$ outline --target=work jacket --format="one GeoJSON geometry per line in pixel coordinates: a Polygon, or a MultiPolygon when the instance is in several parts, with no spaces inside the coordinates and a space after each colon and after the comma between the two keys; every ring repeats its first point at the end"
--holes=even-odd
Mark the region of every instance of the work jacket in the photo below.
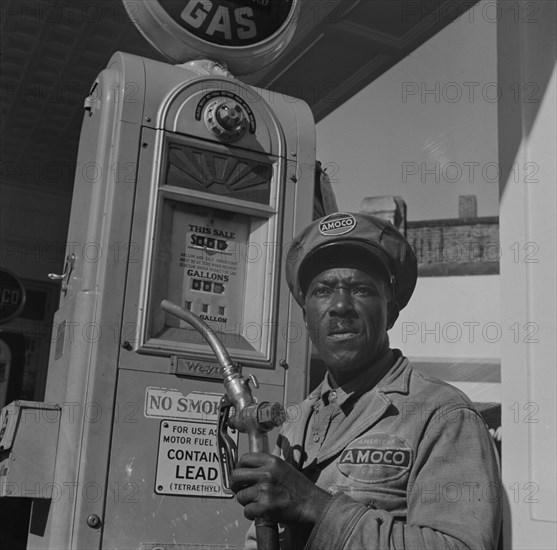
{"type": "MultiPolygon", "coordinates": [[[[322,384],[299,406],[292,408],[278,438],[277,454],[312,480],[319,487],[335,495],[315,525],[281,525],[281,550],[357,550],[404,549],[408,550],[465,549],[496,549],[499,534],[501,511],[501,490],[499,466],[493,442],[484,421],[464,394],[449,384],[414,371],[398,350],[394,350],[397,361],[373,388],[362,395],[334,429],[333,437],[327,437],[316,456],[308,457],[304,449],[307,429],[321,395],[322,384]]],[[[252,526],[246,540],[246,548],[255,548],[255,532],[252,526]]]]}

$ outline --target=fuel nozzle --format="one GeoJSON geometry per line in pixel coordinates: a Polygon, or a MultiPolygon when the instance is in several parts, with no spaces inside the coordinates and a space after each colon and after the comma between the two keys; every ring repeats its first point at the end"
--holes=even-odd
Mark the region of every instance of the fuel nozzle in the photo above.
{"type": "Polygon", "coordinates": [[[261,402],[257,409],[257,421],[262,430],[267,431],[280,427],[286,421],[286,413],[284,408],[280,403],[276,402],[271,403],[267,402],[261,402]]]}
{"type": "Polygon", "coordinates": [[[238,416],[234,416],[229,419],[230,426],[242,432],[248,430],[250,426],[254,426],[258,430],[264,433],[281,426],[284,422],[286,418],[286,414],[282,405],[277,402],[270,403],[265,401],[260,403],[254,403],[242,409],[238,416]]]}

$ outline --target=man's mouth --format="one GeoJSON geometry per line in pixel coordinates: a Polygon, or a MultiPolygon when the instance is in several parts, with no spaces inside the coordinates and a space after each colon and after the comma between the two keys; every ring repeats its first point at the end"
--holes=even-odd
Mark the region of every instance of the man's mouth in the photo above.
{"type": "Polygon", "coordinates": [[[360,331],[354,324],[347,324],[331,323],[328,328],[328,337],[337,340],[348,339],[358,335],[360,331]]]}
{"type": "Polygon", "coordinates": [[[357,337],[360,334],[356,332],[341,332],[343,333],[339,333],[329,334],[328,339],[328,340],[337,341],[337,342],[342,341],[350,340],[357,337]]]}

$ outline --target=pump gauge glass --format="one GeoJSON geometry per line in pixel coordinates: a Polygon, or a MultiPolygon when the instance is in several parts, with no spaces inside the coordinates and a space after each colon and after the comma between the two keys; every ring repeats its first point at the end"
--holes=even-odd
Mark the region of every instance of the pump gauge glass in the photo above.
{"type": "Polygon", "coordinates": [[[207,347],[202,335],[186,323],[162,310],[159,302],[167,299],[196,314],[216,331],[231,354],[247,363],[252,359],[260,364],[271,359],[275,329],[272,321],[277,276],[269,266],[276,265],[278,249],[273,244],[277,238],[276,160],[266,155],[235,151],[220,145],[205,145],[185,139],[168,139],[165,148],[165,161],[162,168],[155,217],[155,234],[147,294],[149,300],[147,308],[146,347],[152,350],[172,350],[179,355],[181,347],[187,347],[189,354],[199,351],[199,358],[203,359],[207,347]]]}

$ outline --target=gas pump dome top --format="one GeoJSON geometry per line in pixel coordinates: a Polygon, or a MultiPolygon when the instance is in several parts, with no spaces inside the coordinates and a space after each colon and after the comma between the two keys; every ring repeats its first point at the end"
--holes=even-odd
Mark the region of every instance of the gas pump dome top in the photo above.
{"type": "Polygon", "coordinates": [[[293,37],[299,15],[298,0],[123,0],[126,10],[132,21],[149,42],[172,62],[180,64],[194,59],[207,58],[225,64],[229,70],[236,74],[249,74],[266,66],[279,56],[293,37]]]}

